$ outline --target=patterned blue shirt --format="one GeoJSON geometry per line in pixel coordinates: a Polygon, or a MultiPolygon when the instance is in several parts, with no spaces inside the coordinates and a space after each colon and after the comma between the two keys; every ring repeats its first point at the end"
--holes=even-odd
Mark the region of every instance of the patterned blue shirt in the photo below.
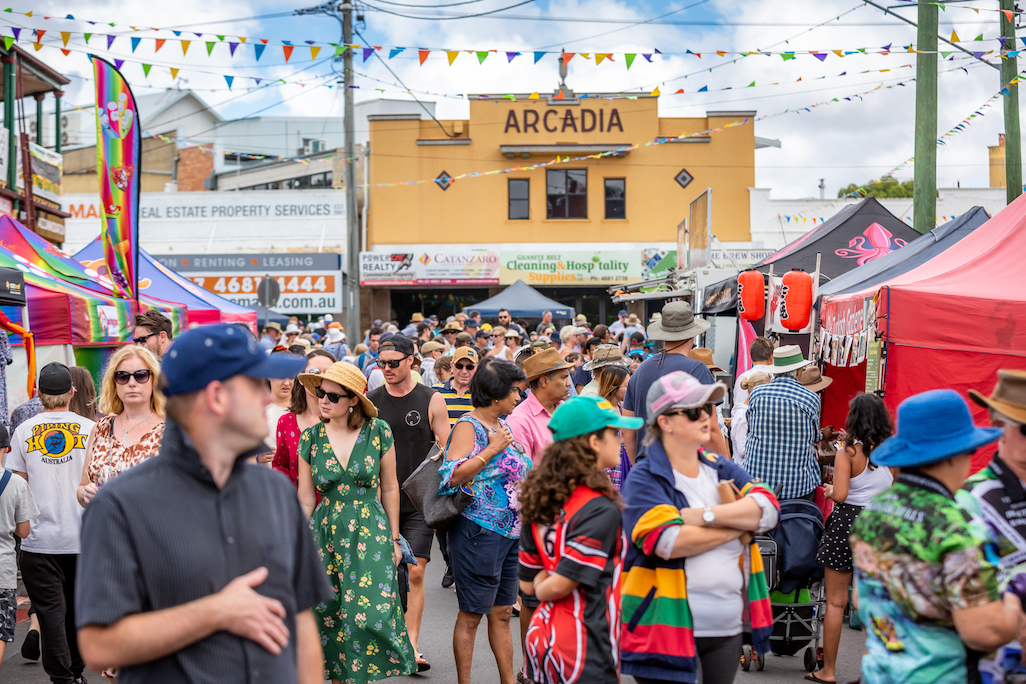
{"type": "Polygon", "coordinates": [[[751,392],[747,411],[748,431],[742,467],[752,476],[772,486],[782,485],[780,499],[800,498],[812,492],[822,481],[816,453],[816,444],[820,437],[820,401],[818,395],[805,388],[794,376],[778,375],[771,383],[757,387],[751,392]]]}
{"type": "MultiPolygon", "coordinates": [[[[533,464],[515,442],[498,455],[494,456],[476,476],[470,486],[474,497],[461,514],[478,525],[510,539],[519,539],[521,532],[521,523],[519,518],[518,485],[533,464]]],[[[488,429],[474,417],[465,414],[456,423],[467,422],[474,428],[475,442],[471,452],[463,458],[456,460],[446,460],[439,469],[441,476],[440,495],[454,494],[458,489],[449,485],[456,468],[483,451],[488,445],[488,429]]],[[[509,429],[504,420],[500,419],[500,424],[509,429]]]]}

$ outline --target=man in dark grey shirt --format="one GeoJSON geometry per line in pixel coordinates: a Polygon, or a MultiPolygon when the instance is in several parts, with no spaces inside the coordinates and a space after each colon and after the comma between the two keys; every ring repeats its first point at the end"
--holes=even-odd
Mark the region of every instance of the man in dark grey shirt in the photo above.
{"type": "Polygon", "coordinates": [[[271,401],[265,378],[292,377],[303,369],[306,360],[283,354],[266,356],[254,338],[237,325],[220,325],[195,328],[176,339],[162,360],[168,418],[160,453],[104,485],[84,513],[76,592],[76,615],[81,653],[91,670],[117,667],[120,684],[178,682],[213,684],[252,682],[322,684],[323,664],[318,627],[311,608],[331,595],[324,569],[292,485],[273,471],[247,462],[247,457],[259,451],[268,430],[263,411],[271,401]]]}

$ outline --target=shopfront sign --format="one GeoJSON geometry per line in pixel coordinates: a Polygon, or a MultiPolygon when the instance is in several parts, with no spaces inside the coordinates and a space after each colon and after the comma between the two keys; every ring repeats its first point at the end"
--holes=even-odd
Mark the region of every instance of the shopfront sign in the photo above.
{"type": "Polygon", "coordinates": [[[583,133],[596,132],[624,132],[619,111],[615,108],[607,110],[603,108],[593,109],[585,107],[575,111],[575,108],[562,107],[558,109],[549,108],[542,112],[527,108],[508,110],[504,133],[539,133],[539,127],[548,132],[579,132],[583,133]]]}
{"type": "Polygon", "coordinates": [[[499,282],[503,285],[513,284],[519,279],[532,286],[589,285],[614,285],[638,279],[642,270],[641,256],[638,251],[587,251],[569,252],[554,250],[549,252],[523,252],[517,251],[501,252],[501,267],[499,273],[499,282]]]}
{"type": "MultiPolygon", "coordinates": [[[[275,191],[141,193],[140,198],[140,244],[149,254],[200,253],[208,251],[220,254],[254,252],[311,252],[346,253],[346,214],[344,193],[327,190],[279,190],[275,191]]],[[[85,246],[99,234],[101,213],[99,196],[95,194],[68,194],[63,197],[64,209],[72,215],[66,222],[68,249],[75,250],[85,246]]]]}
{"type": "Polygon", "coordinates": [[[462,250],[441,250],[382,253],[363,252],[360,256],[360,280],[362,286],[382,286],[499,285],[499,253],[495,251],[470,249],[462,250]]]}
{"type": "Polygon", "coordinates": [[[244,306],[259,309],[257,289],[261,280],[267,275],[278,281],[281,294],[272,310],[282,314],[311,314],[338,313],[342,311],[341,277],[341,259],[339,254],[312,253],[206,254],[154,256],[157,261],[203,288],[244,306]]]}

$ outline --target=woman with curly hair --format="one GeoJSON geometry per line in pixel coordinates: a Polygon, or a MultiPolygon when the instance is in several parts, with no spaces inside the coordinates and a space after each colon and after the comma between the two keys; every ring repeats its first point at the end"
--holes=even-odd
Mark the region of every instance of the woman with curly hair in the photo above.
{"type": "Polygon", "coordinates": [[[636,429],[643,423],[639,418],[622,417],[608,400],[594,396],[574,397],[561,404],[552,415],[549,426],[557,440],[547,447],[538,467],[528,473],[521,486],[520,496],[522,528],[519,558],[520,587],[525,594],[534,594],[541,602],[533,614],[525,641],[526,678],[542,684],[566,684],[584,682],[599,684],[619,682],[619,578],[626,547],[620,520],[619,495],[605,471],[618,465],[621,457],[619,428],[636,429]]]}
{"type": "Polygon", "coordinates": [[[823,668],[806,676],[812,682],[835,682],[835,665],[845,607],[848,603],[849,587],[853,570],[853,561],[849,537],[853,523],[860,512],[876,495],[893,484],[893,473],[890,469],[876,466],[869,458],[873,450],[894,433],[893,422],[881,398],[874,394],[858,394],[850,402],[842,448],[838,452],[835,459],[833,485],[826,485],[827,495],[835,502],[819,547],[817,558],[825,567],[826,610],[824,618],[824,653],[823,668]]]}

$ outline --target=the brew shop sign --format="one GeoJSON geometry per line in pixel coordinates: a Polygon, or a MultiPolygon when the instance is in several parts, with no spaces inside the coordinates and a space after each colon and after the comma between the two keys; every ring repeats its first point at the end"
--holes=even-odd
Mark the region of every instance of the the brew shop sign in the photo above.
{"type": "Polygon", "coordinates": [[[186,277],[199,286],[244,306],[259,308],[257,288],[265,276],[276,278],[280,289],[280,296],[273,310],[284,315],[338,313],[343,310],[341,291],[341,256],[336,253],[265,253],[261,254],[220,254],[152,255],[162,264],[186,277]]]}

